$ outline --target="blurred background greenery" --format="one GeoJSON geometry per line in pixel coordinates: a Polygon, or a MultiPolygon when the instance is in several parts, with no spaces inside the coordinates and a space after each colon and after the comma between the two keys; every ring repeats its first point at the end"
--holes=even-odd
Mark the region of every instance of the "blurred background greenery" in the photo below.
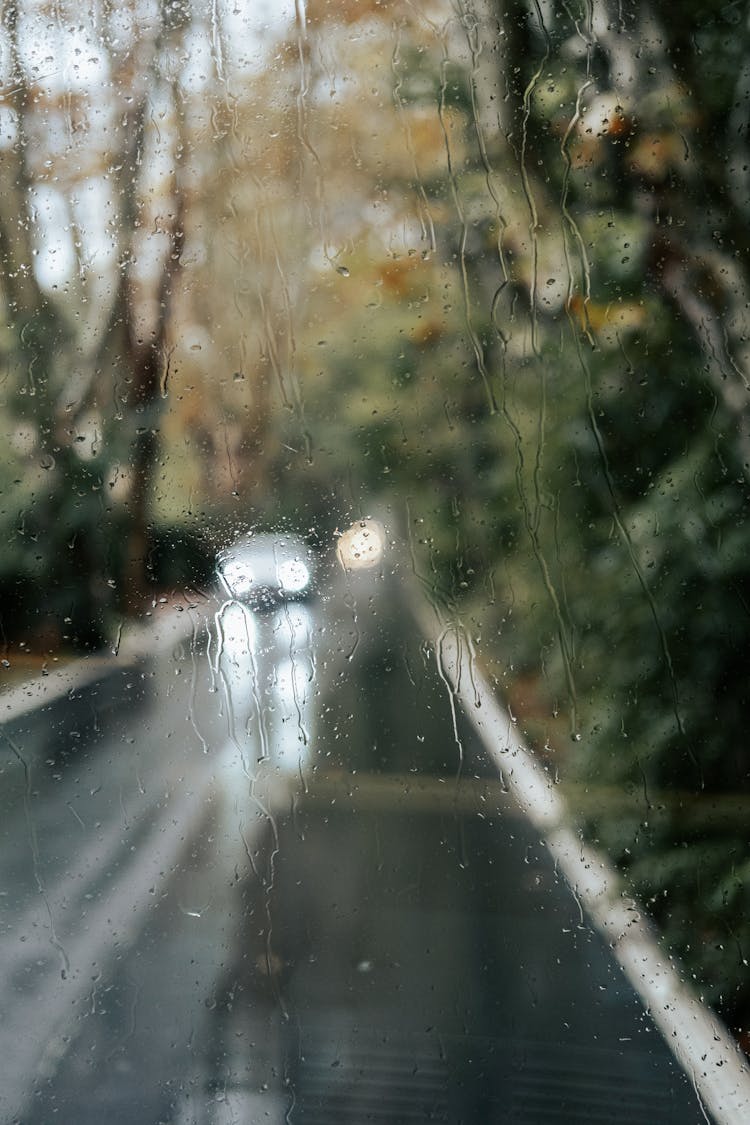
{"type": "Polygon", "coordinates": [[[99,647],[161,590],[207,584],[215,550],[249,527],[294,526],[319,541],[380,503],[391,505],[426,589],[464,621],[481,659],[575,808],[583,831],[611,854],[658,923],[666,944],[743,1041],[750,1021],[747,682],[750,625],[749,416],[750,23],[747,4],[686,2],[676,14],[664,1],[342,0],[243,12],[201,2],[94,1],[85,19],[70,5],[11,0],[3,5],[0,194],[2,417],[6,454],[0,463],[0,622],[6,659],[23,650],[45,655],[99,647]]]}

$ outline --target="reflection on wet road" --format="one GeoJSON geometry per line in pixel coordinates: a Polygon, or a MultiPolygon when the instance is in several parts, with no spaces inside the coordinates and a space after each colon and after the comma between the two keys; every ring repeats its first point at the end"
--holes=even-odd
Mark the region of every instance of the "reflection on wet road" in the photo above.
{"type": "Polygon", "coordinates": [[[698,1100],[600,940],[588,927],[535,832],[514,806],[460,715],[455,730],[451,704],[432,651],[415,632],[395,584],[356,575],[331,597],[254,616],[235,604],[216,606],[210,635],[128,671],[6,727],[2,804],[2,956],[0,1045],[6,1070],[0,1106],[3,1120],[213,1125],[229,1123],[568,1122],[704,1122],[698,1100]]]}

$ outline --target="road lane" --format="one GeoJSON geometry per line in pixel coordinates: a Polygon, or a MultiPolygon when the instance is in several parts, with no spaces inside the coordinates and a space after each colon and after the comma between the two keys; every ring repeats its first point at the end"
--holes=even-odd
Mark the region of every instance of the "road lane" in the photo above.
{"type": "Polygon", "coordinates": [[[180,1122],[258,1121],[319,1123],[383,1121],[556,1122],[690,1123],[707,1121],[698,1099],[600,937],[592,931],[535,829],[510,798],[471,727],[455,709],[433,652],[411,628],[400,596],[385,588],[383,598],[360,584],[336,606],[339,652],[328,653],[330,678],[318,718],[316,767],[292,814],[278,816],[273,877],[266,885],[267,922],[260,931],[250,927],[240,936],[213,1032],[202,1100],[199,1080],[177,1117],[180,1122]]]}
{"type": "Polygon", "coordinates": [[[33,769],[31,786],[11,753],[6,763],[13,781],[5,793],[10,908],[3,948],[17,970],[21,920],[34,908],[37,967],[26,965],[32,983],[19,992],[18,974],[0,990],[8,1072],[20,1076],[3,1103],[30,1125],[50,1121],[222,1125],[226,1122],[505,1121],[544,1122],[705,1122],[698,1100],[599,937],[592,933],[538,835],[509,797],[472,730],[457,711],[433,652],[416,631],[393,583],[361,575],[322,600],[306,627],[301,679],[279,671],[290,631],[267,619],[256,623],[266,640],[253,652],[234,649],[234,682],[205,642],[176,649],[138,669],[147,690],[138,710],[127,700],[128,687],[87,698],[48,724],[48,744],[29,716],[13,735],[33,769]],[[39,843],[36,864],[70,969],[63,982],[61,961],[35,881],[23,796],[39,843]],[[82,901],[88,893],[100,913],[93,926],[85,921],[82,901]],[[236,693],[231,710],[216,687],[236,693]]]}
{"type": "MultiPolygon", "coordinates": [[[[326,701],[321,750],[336,772],[313,778],[293,818],[282,818],[270,911],[271,946],[285,1022],[283,1065],[295,1122],[316,1123],[381,1121],[512,1122],[704,1122],[705,1118],[695,1095],[599,936],[593,932],[535,830],[497,780],[488,782],[486,752],[468,723],[455,709],[433,652],[404,626],[406,619],[397,599],[378,607],[378,630],[360,642],[359,660],[350,667],[347,688],[326,701]],[[346,731],[346,761],[338,748],[346,731]]],[[[234,1097],[241,1107],[242,1071],[235,1071],[234,1097]]]]}
{"type": "Polygon", "coordinates": [[[218,742],[219,719],[210,681],[202,674],[198,692],[191,674],[200,656],[178,636],[163,654],[109,674],[3,726],[3,777],[1,817],[2,955],[0,966],[0,1056],[3,1060],[0,1106],[5,1121],[27,1104],[37,1081],[77,1037],[77,1023],[91,993],[123,948],[136,939],[161,887],[205,813],[205,794],[214,764],[202,751],[206,738],[218,742]],[[206,736],[199,735],[189,716],[201,712],[206,736]]]}

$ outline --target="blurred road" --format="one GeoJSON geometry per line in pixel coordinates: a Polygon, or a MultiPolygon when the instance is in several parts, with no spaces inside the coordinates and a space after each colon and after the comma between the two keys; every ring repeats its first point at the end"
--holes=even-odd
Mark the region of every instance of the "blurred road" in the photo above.
{"type": "Polygon", "coordinates": [[[215,604],[206,613],[210,628],[3,727],[0,803],[0,1120],[26,1123],[217,1125],[240,1123],[490,1122],[690,1124],[710,1120],[599,937],[591,931],[535,832],[512,805],[467,724],[457,716],[430,648],[416,633],[395,578],[330,579],[323,575],[319,600],[258,618],[215,604]]]}

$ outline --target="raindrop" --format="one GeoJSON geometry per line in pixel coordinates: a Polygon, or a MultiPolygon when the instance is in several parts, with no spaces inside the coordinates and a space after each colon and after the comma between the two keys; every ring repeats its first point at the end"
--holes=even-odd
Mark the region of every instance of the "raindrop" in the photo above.
{"type": "Polygon", "coordinates": [[[336,267],[337,271],[341,276],[346,277],[350,277],[350,270],[346,266],[343,265],[336,267]]]}
{"type": "Polygon", "coordinates": [[[40,458],[40,464],[43,470],[49,471],[53,469],[55,465],[55,458],[49,453],[43,453],[40,458]]]}

